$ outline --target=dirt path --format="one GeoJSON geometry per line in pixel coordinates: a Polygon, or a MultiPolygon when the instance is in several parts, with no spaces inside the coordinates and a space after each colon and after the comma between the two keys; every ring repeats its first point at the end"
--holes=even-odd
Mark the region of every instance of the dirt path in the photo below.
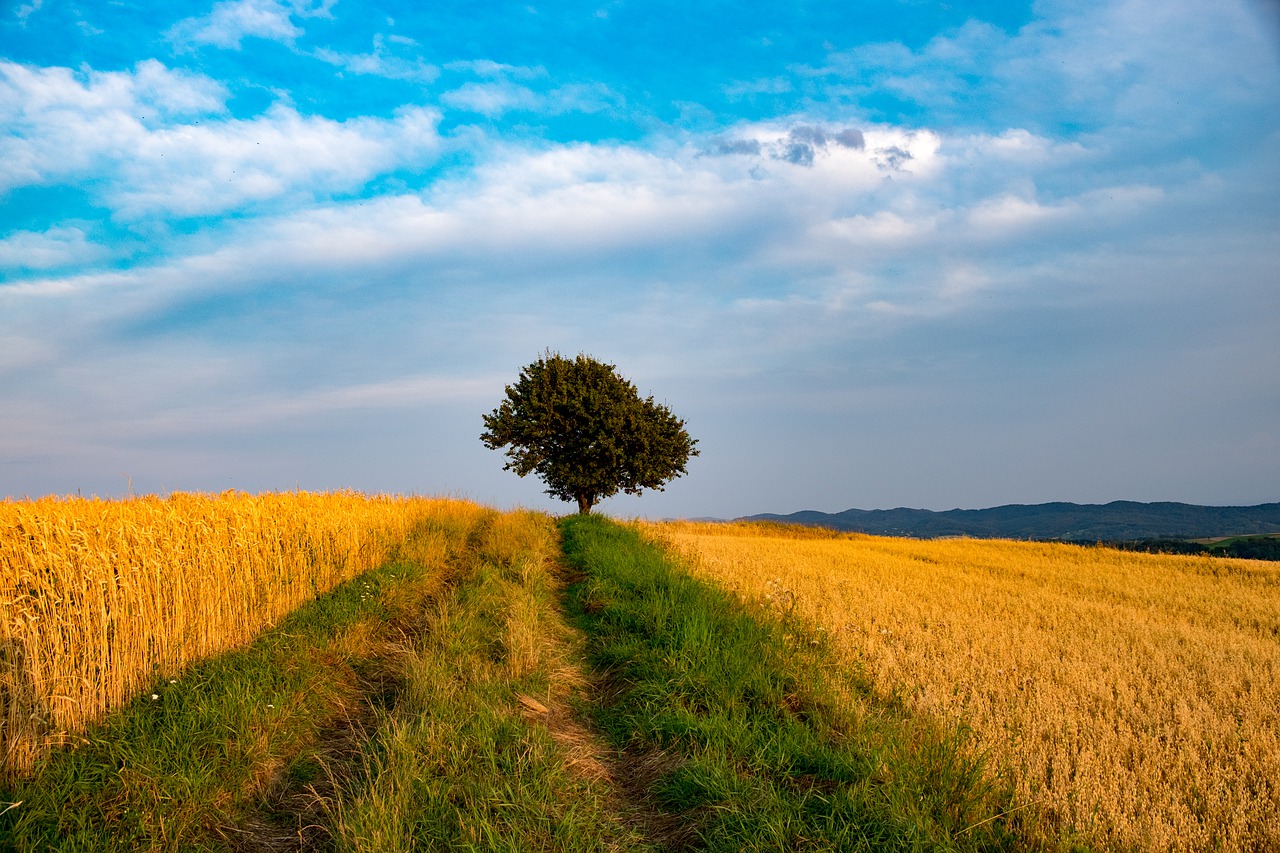
{"type": "MultiPolygon", "coordinates": [[[[598,679],[588,674],[584,661],[585,638],[579,630],[569,625],[565,620],[558,657],[561,663],[556,670],[550,695],[541,699],[521,694],[517,696],[519,712],[528,723],[544,727],[563,752],[566,769],[580,778],[609,787],[615,809],[624,823],[654,849],[676,851],[690,849],[693,828],[679,816],[663,813],[652,800],[649,791],[653,781],[672,770],[678,759],[657,751],[637,756],[613,747],[587,716],[587,706],[607,695],[607,687],[598,679]]],[[[564,600],[564,590],[584,577],[559,561],[552,572],[559,586],[561,602],[560,615],[563,620],[567,611],[564,600]]]]}
{"type": "MultiPolygon", "coordinates": [[[[332,720],[323,727],[320,737],[303,750],[305,772],[298,773],[298,761],[273,767],[260,787],[262,796],[257,809],[229,818],[213,830],[229,848],[247,853],[308,853],[333,849],[336,840],[328,824],[338,791],[361,787],[365,753],[378,735],[378,726],[385,720],[378,710],[393,708],[406,682],[396,677],[395,648],[411,648],[432,620],[420,616],[435,606],[460,578],[453,576],[430,596],[424,596],[413,605],[419,614],[401,613],[401,618],[378,626],[364,656],[355,664],[359,674],[343,708],[335,708],[332,720]]],[[[662,813],[648,793],[653,780],[673,769],[673,758],[659,752],[636,757],[617,749],[591,724],[589,706],[607,695],[607,686],[590,676],[585,665],[585,637],[566,620],[565,590],[579,578],[556,559],[550,559],[548,570],[559,605],[543,610],[538,640],[546,649],[539,657],[551,687],[544,695],[515,694],[513,711],[529,726],[543,728],[560,751],[565,772],[602,793],[606,805],[628,837],[622,842],[605,842],[605,849],[624,851],[688,850],[692,841],[691,827],[677,816],[662,813]]]]}
{"type": "Polygon", "coordinates": [[[664,814],[656,807],[648,793],[652,781],[673,769],[675,759],[660,751],[637,757],[613,748],[575,706],[582,704],[581,699],[593,692],[585,687],[585,681],[568,691],[558,688],[549,703],[522,694],[517,696],[522,716],[531,724],[544,727],[564,753],[565,766],[571,773],[595,783],[609,786],[616,810],[623,822],[653,848],[674,851],[689,849],[692,839],[690,826],[677,815],[664,814]]]}

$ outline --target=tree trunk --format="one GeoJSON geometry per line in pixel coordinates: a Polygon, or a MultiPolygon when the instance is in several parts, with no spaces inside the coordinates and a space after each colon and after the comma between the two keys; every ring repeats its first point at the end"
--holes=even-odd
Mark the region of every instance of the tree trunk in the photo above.
{"type": "Polygon", "coordinates": [[[577,501],[579,514],[589,514],[594,502],[593,496],[588,494],[579,494],[575,496],[577,501]]]}

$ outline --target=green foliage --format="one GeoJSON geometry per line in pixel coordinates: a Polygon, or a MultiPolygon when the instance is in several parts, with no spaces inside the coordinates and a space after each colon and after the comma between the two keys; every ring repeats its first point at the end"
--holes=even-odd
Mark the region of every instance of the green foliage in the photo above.
{"type": "Polygon", "coordinates": [[[1212,549],[1212,553],[1238,558],[1263,560],[1280,561],[1280,537],[1272,536],[1258,536],[1256,537],[1242,537],[1224,544],[1219,548],[1212,549]]]}
{"type": "Polygon", "coordinates": [[[1202,554],[1211,556],[1261,560],[1280,561],[1280,535],[1268,534],[1236,537],[1207,544],[1191,540],[1167,538],[1112,542],[1103,542],[1099,544],[1120,549],[1152,553],[1194,555],[1202,554]]]}
{"type": "Polygon", "coordinates": [[[1162,554],[1195,555],[1209,553],[1209,548],[1203,544],[1188,540],[1166,538],[1127,541],[1101,542],[1097,544],[1122,550],[1162,554]]]}
{"type": "Polygon", "coordinates": [[[577,501],[580,513],[586,513],[600,500],[622,492],[639,496],[645,488],[660,490],[666,482],[685,473],[688,459],[699,454],[682,421],[651,397],[641,398],[634,385],[616,373],[615,368],[580,353],[574,360],[549,352],[523,369],[517,382],[506,387],[506,397],[497,409],[485,416],[482,440],[489,449],[507,448],[505,468],[523,477],[534,472],[547,484],[546,493],[564,501],[577,501]]]}

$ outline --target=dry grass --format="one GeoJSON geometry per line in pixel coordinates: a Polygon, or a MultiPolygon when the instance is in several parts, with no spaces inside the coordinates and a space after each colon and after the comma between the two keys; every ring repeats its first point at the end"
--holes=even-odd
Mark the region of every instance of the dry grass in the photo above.
{"type": "Polygon", "coordinates": [[[1072,827],[1103,848],[1157,851],[1280,850],[1280,565],[1255,561],[1151,555],[1063,545],[979,540],[922,541],[798,531],[773,526],[666,523],[647,528],[689,558],[696,573],[718,580],[748,598],[764,599],[822,625],[847,664],[863,666],[883,693],[900,697],[915,711],[968,722],[997,765],[1012,774],[1022,803],[1033,804],[1046,837],[1072,827]]]}
{"type": "Polygon", "coordinates": [[[482,508],[462,501],[299,493],[252,495],[228,493],[218,496],[186,494],[107,501],[74,498],[0,502],[0,779],[28,771],[47,747],[72,739],[85,724],[124,702],[160,673],[173,672],[189,662],[243,645],[304,602],[381,563],[416,524],[434,518],[446,525],[474,517],[482,508]]]}

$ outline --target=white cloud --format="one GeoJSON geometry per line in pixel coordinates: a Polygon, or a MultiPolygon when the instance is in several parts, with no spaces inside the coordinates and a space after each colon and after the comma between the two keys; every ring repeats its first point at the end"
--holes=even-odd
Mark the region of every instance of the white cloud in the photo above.
{"type": "Polygon", "coordinates": [[[215,82],[147,60],[130,72],[77,74],[66,68],[36,69],[0,62],[0,116],[13,131],[0,141],[0,188],[91,180],[92,194],[127,218],[155,212],[189,215],[214,213],[293,194],[308,198],[355,190],[380,172],[432,159],[438,146],[437,114],[425,108],[406,107],[389,119],[356,118],[343,122],[301,114],[280,104],[251,119],[228,119],[224,109],[225,92],[215,82]]]}
{"type": "Polygon", "coordinates": [[[937,217],[906,216],[890,211],[882,210],[871,214],[861,214],[832,220],[819,226],[833,237],[853,245],[897,247],[916,241],[936,230],[938,223],[937,217]]]}
{"type": "MultiPolygon", "coordinates": [[[[715,275],[728,280],[740,269],[768,269],[802,293],[823,294],[864,264],[907,252],[917,259],[938,251],[966,252],[1017,239],[1030,228],[1070,221],[1076,229],[1115,220],[1108,209],[1131,213],[1158,203],[1159,196],[1139,187],[1099,188],[1095,194],[1044,203],[1019,188],[1025,177],[998,154],[1004,141],[988,140],[986,161],[975,165],[939,153],[952,143],[933,133],[872,126],[860,132],[861,148],[835,142],[835,132],[797,125],[746,125],[732,132],[733,139],[756,142],[760,154],[706,158],[699,143],[659,153],[631,146],[573,145],[538,151],[490,146],[476,169],[466,178],[436,184],[428,193],[312,207],[258,221],[182,274],[220,282],[237,269],[267,276],[298,268],[351,269],[388,262],[474,266],[513,275],[554,264],[587,263],[628,253],[706,256],[710,246],[740,245],[740,252],[715,275]],[[991,193],[956,197],[951,182],[965,170],[992,184],[991,193]],[[798,138],[813,148],[812,161],[802,166],[783,156],[798,138]],[[882,163],[886,149],[909,155],[908,171],[892,171],[882,163]]],[[[156,210],[196,213],[285,194],[350,187],[389,164],[408,160],[414,147],[432,135],[434,116],[419,112],[392,123],[362,119],[344,123],[303,117],[281,106],[252,121],[228,121],[156,131],[136,140],[112,198],[124,215],[156,210]]],[[[973,153],[985,150],[981,140],[967,139],[973,153]]]]}
{"type": "Polygon", "coordinates": [[[222,112],[226,94],[218,83],[198,75],[168,69],[152,59],[139,63],[132,72],[75,72],[67,68],[34,68],[0,60],[0,121],[9,131],[0,141],[0,190],[28,184],[50,183],[63,177],[81,175],[100,164],[103,154],[120,158],[133,156],[137,139],[147,133],[147,126],[163,125],[166,121],[222,112]]]}
{"type": "Polygon", "coordinates": [[[593,113],[609,110],[622,105],[623,99],[603,84],[570,84],[542,93],[509,81],[488,83],[471,82],[443,94],[439,100],[450,108],[481,114],[491,118],[513,111],[533,112],[551,115],[559,115],[572,112],[593,113]]]}
{"type": "Polygon", "coordinates": [[[56,227],[43,232],[19,231],[0,239],[0,269],[33,270],[44,270],[92,262],[106,255],[108,251],[103,247],[90,243],[81,229],[73,227],[56,227]]]}
{"type": "Polygon", "coordinates": [[[1273,33],[1251,0],[1224,0],[1207,16],[1198,0],[1045,0],[1034,4],[1034,19],[1012,34],[972,18],[956,30],[936,36],[916,50],[897,42],[870,44],[829,54],[825,66],[794,69],[800,76],[822,80],[825,88],[855,103],[888,92],[923,109],[932,121],[961,126],[1071,126],[1083,135],[1139,129],[1143,138],[1178,138],[1215,132],[1214,124],[1244,104],[1261,107],[1280,84],[1273,33]]]}
{"type": "Polygon", "coordinates": [[[390,121],[367,119],[333,122],[277,107],[257,119],[179,126],[135,135],[108,196],[123,216],[159,210],[186,214],[250,204],[256,199],[287,198],[290,203],[217,237],[222,247],[145,273],[171,282],[202,281],[232,288],[269,280],[316,280],[386,268],[419,270],[445,289],[459,270],[512,293],[545,270],[568,270],[578,277],[599,266],[650,264],[668,281],[696,281],[709,292],[735,289],[741,281],[774,281],[759,298],[844,312],[890,306],[902,316],[934,316],[964,309],[966,301],[1009,285],[1013,277],[990,273],[998,252],[1014,247],[1037,256],[1052,253],[1056,242],[1112,241],[1141,227],[1170,202],[1165,191],[1149,184],[1058,186],[1052,194],[1036,190],[1035,175],[1096,156],[1076,145],[1058,146],[1025,131],[955,137],[885,126],[821,126],[805,122],[745,124],[723,136],[656,151],[630,145],[571,145],[532,150],[471,137],[478,164],[466,175],[438,182],[424,193],[340,203],[314,202],[325,194],[356,186],[381,170],[432,153],[435,116],[419,109],[390,121]],[[706,157],[728,138],[745,153],[706,157]],[[943,295],[928,311],[903,308],[943,295]],[[890,151],[900,152],[897,171],[884,161],[890,151]],[[798,143],[810,149],[805,158],[790,156],[798,143]]]}
{"type": "Polygon", "coordinates": [[[968,222],[979,235],[1003,234],[1015,230],[1022,230],[1062,216],[1065,212],[1064,206],[1045,206],[1032,199],[1022,198],[1008,193],[994,198],[985,199],[967,212],[968,222]]]}
{"type": "Polygon", "coordinates": [[[15,11],[15,16],[21,25],[25,27],[28,18],[33,14],[42,8],[44,0],[33,0],[30,3],[19,6],[15,11]]]}
{"type": "Polygon", "coordinates": [[[440,99],[445,106],[494,118],[512,111],[535,112],[550,115],[559,115],[572,112],[594,113],[621,108],[625,105],[625,98],[602,82],[571,83],[555,87],[535,86],[532,82],[548,76],[543,67],[514,66],[485,60],[447,62],[444,67],[447,71],[469,74],[482,78],[484,82],[470,81],[444,93],[440,99]]]}
{"type": "Polygon", "coordinates": [[[39,123],[41,116],[52,113],[65,115],[71,113],[96,114],[115,111],[150,114],[152,118],[169,118],[223,111],[227,93],[222,85],[207,77],[180,70],[169,69],[155,59],[140,61],[131,72],[99,72],[88,68],[77,71],[63,67],[39,68],[0,60],[0,113],[11,130],[22,130],[25,123],[39,123]]]}
{"type": "Polygon", "coordinates": [[[944,147],[945,154],[954,161],[955,166],[961,167],[976,160],[989,162],[999,160],[1023,170],[1047,165],[1078,166],[1099,158],[1099,153],[1091,150],[1078,141],[1060,141],[1020,128],[1010,128],[996,135],[982,134],[949,137],[944,147]]]}
{"type": "Polygon", "coordinates": [[[574,112],[590,114],[625,108],[625,98],[603,83],[568,84],[555,88],[546,94],[546,111],[552,114],[562,114],[574,112]]]}
{"type": "MultiPolygon", "coordinates": [[[[828,181],[834,176],[863,185],[880,182],[886,173],[927,175],[937,170],[942,139],[933,132],[877,127],[864,130],[849,126],[829,126],[793,121],[787,124],[769,123],[745,125],[718,137],[702,153],[713,156],[746,157],[767,166],[769,160],[809,168],[822,163],[821,180],[828,181]]],[[[756,176],[766,174],[757,168],[756,176]]],[[[801,182],[805,178],[792,177],[801,182]]]]}
{"type": "Polygon", "coordinates": [[[469,82],[456,89],[444,93],[440,99],[442,103],[452,108],[494,117],[513,110],[537,110],[543,102],[540,96],[529,88],[507,81],[491,83],[469,82]]]}
{"type": "MultiPolygon", "coordinates": [[[[537,150],[490,148],[481,165],[465,178],[436,184],[429,193],[306,207],[292,213],[262,218],[228,233],[217,250],[169,263],[144,274],[172,294],[190,286],[234,291],[274,280],[324,281],[334,277],[381,275],[376,269],[417,269],[447,291],[457,270],[513,293],[544,270],[587,270],[661,257],[667,279],[696,282],[709,293],[735,291],[745,279],[778,281],[761,300],[781,299],[786,311],[812,306],[822,314],[893,310],[900,316],[941,316],[1006,280],[982,277],[990,246],[1012,244],[1036,228],[1037,239],[1052,240],[1057,223],[1084,234],[1160,204],[1160,195],[1139,187],[1117,187],[1043,203],[1017,189],[1024,178],[999,152],[1004,141],[967,139],[974,152],[988,151],[987,161],[970,165],[938,153],[952,143],[935,134],[879,126],[861,131],[862,147],[834,143],[834,135],[800,124],[738,127],[732,138],[758,142],[761,154],[745,157],[701,157],[705,143],[657,153],[630,146],[576,145],[537,150]],[[969,198],[953,195],[956,172],[966,169],[994,185],[994,191],[969,198]],[[817,150],[808,166],[774,160],[798,134],[817,150]],[[879,162],[887,148],[911,153],[911,173],[888,171],[879,162]],[[867,273],[888,264],[901,270],[887,277],[867,273]],[[942,296],[926,309],[912,301],[942,296]]],[[[202,138],[189,128],[150,136],[139,160],[174,160],[163,198],[149,198],[137,190],[119,203],[124,211],[227,203],[207,171],[246,168],[244,184],[277,195],[289,184],[339,184],[351,176],[323,174],[320,165],[341,162],[363,174],[385,151],[370,133],[304,118],[280,108],[257,122],[223,122],[202,138]],[[289,173],[275,161],[251,159],[263,134],[272,146],[294,145],[289,173]],[[187,151],[198,170],[179,155],[187,151]]],[[[52,294],[58,279],[41,285],[52,294]]]]}
{"type": "Polygon", "coordinates": [[[450,62],[443,65],[447,71],[470,73],[476,76],[493,79],[534,79],[547,76],[546,69],[540,66],[518,66],[501,63],[486,59],[478,60],[463,60],[450,62]]]}
{"type": "Polygon", "coordinates": [[[181,45],[211,45],[227,49],[240,49],[242,40],[249,36],[289,43],[303,34],[303,30],[294,24],[293,18],[330,17],[329,11],[336,0],[321,0],[318,4],[306,0],[220,0],[213,7],[208,15],[184,19],[173,26],[167,35],[172,42],[181,45]]]}
{"type": "Polygon", "coordinates": [[[300,115],[289,107],[275,106],[259,117],[246,121],[234,120],[199,126],[189,125],[152,132],[136,140],[135,157],[120,164],[120,178],[107,200],[127,217],[160,211],[186,215],[209,214],[297,192],[307,197],[357,189],[373,176],[402,164],[419,162],[432,157],[438,141],[435,131],[437,114],[422,108],[403,109],[392,120],[354,119],[344,122],[300,115]]]}
{"type": "Polygon", "coordinates": [[[173,42],[197,45],[207,44],[229,49],[239,49],[243,38],[249,36],[279,41],[290,41],[304,32],[293,24],[288,7],[276,0],[225,0],[216,4],[207,16],[185,19],[176,24],[168,34],[173,42]]]}
{"type": "Polygon", "coordinates": [[[324,62],[340,67],[353,73],[414,82],[431,82],[439,76],[439,68],[424,61],[420,56],[408,57],[395,55],[392,48],[387,47],[388,42],[412,48],[417,44],[414,40],[393,35],[387,38],[379,34],[374,36],[373,51],[366,54],[345,54],[325,48],[316,50],[312,55],[324,62]]]}

